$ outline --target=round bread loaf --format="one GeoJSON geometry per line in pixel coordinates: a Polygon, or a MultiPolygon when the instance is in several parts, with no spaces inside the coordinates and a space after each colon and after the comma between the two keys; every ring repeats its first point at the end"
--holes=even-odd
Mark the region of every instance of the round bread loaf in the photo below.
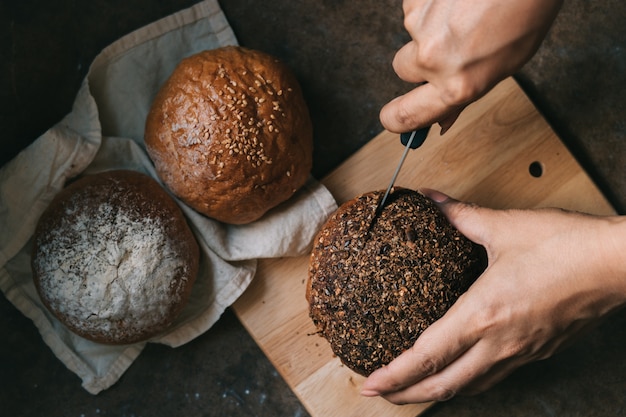
{"type": "Polygon", "coordinates": [[[175,195],[199,212],[226,223],[241,224],[255,221],[271,208],[286,200],[307,181],[312,165],[312,126],[307,107],[296,79],[286,66],[265,53],[239,47],[230,46],[201,52],[183,60],[158,92],[147,118],[145,133],[146,147],[160,177],[175,195]]]}
{"type": "Polygon", "coordinates": [[[358,373],[366,376],[385,365],[414,344],[419,335],[432,323],[442,316],[486,267],[484,248],[470,241],[454,228],[431,201],[416,191],[395,188],[381,213],[375,217],[375,211],[383,193],[378,191],[366,193],[342,205],[317,234],[311,256],[306,296],[310,306],[310,315],[319,333],[328,340],[333,351],[345,365],[358,373]]]}
{"type": "Polygon", "coordinates": [[[187,302],[198,271],[199,259],[199,248],[182,212],[175,202],[155,180],[141,173],[132,171],[109,171],[83,177],[69,185],[58,194],[41,216],[35,231],[32,264],[35,286],[44,305],[68,328],[84,338],[107,344],[126,344],[145,340],[166,330],[187,302]]]}

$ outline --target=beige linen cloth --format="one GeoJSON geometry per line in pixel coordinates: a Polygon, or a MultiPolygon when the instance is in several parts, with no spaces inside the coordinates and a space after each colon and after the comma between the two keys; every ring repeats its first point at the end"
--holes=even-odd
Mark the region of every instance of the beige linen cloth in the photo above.
{"type": "MultiPolygon", "coordinates": [[[[121,168],[138,170],[156,178],[156,173],[144,149],[143,136],[145,119],[153,96],[181,59],[198,51],[238,43],[216,0],[208,0],[135,31],[106,48],[96,57],[77,95],[72,111],[0,170],[0,287],[8,299],[37,326],[44,341],[64,364],[81,378],[85,389],[93,395],[113,385],[140,353],[146,343],[121,346],[109,346],[90,342],[71,333],[44,308],[33,285],[30,267],[31,238],[38,218],[67,180],[77,175],[121,168]]],[[[258,258],[302,255],[309,249],[313,236],[336,206],[334,199],[322,185],[312,179],[293,198],[271,211],[259,221],[243,226],[230,226],[206,218],[179,202],[191,225],[202,251],[200,271],[188,305],[171,330],[149,341],[176,347],[188,342],[209,329],[246,288],[254,275],[258,258]]]]}

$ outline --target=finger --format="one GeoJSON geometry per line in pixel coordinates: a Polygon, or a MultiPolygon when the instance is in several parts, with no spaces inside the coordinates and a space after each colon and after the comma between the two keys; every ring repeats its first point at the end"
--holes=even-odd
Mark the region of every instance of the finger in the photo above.
{"type": "Polygon", "coordinates": [[[425,83],[427,80],[424,74],[424,69],[418,59],[418,45],[415,41],[411,41],[399,49],[396,53],[392,62],[393,69],[400,79],[412,83],[425,83]]]}
{"type": "Polygon", "coordinates": [[[446,117],[450,112],[458,108],[449,106],[443,102],[437,89],[430,82],[417,87],[405,94],[396,98],[388,103],[381,109],[380,116],[380,120],[383,126],[389,131],[398,133],[407,132],[431,125],[441,119],[446,117]]]}
{"type": "Polygon", "coordinates": [[[450,128],[458,118],[464,107],[461,107],[457,109],[448,114],[444,119],[440,119],[439,122],[440,128],[441,126],[440,135],[441,135],[445,134],[450,128]]]}
{"type": "Polygon", "coordinates": [[[469,239],[481,245],[485,245],[490,241],[489,236],[490,226],[492,217],[500,214],[497,211],[472,204],[460,202],[438,191],[424,188],[419,191],[425,195],[436,203],[436,204],[453,226],[469,239]]]}
{"type": "Polygon", "coordinates": [[[511,363],[507,363],[500,367],[492,375],[494,356],[488,344],[479,342],[472,347],[442,370],[402,390],[382,395],[387,400],[396,404],[418,403],[434,401],[446,401],[460,393],[470,392],[476,381],[486,382],[491,381],[495,383],[497,378],[503,378],[515,368],[511,363]]]}
{"type": "Polygon", "coordinates": [[[524,363],[516,359],[512,359],[499,363],[492,367],[488,372],[481,376],[476,378],[465,386],[459,390],[457,394],[469,396],[482,393],[488,390],[506,378],[518,368],[524,364],[524,363]]]}
{"type": "Polygon", "coordinates": [[[465,337],[463,320],[448,319],[444,316],[426,329],[411,348],[404,352],[386,366],[372,373],[363,384],[362,395],[367,396],[373,396],[395,392],[403,389],[414,384],[431,375],[435,374],[448,365],[475,343],[476,339],[465,337]],[[463,335],[458,337],[451,335],[463,335]]]}

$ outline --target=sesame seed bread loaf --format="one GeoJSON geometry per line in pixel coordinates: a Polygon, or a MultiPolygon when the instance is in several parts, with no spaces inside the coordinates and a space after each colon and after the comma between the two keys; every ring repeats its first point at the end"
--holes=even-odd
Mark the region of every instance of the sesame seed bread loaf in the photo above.
{"type": "Polygon", "coordinates": [[[231,46],[201,52],[183,60],[158,92],[147,118],[145,133],[145,145],[159,176],[172,192],[197,211],[225,223],[244,224],[257,220],[267,211],[287,199],[307,181],[312,165],[312,126],[307,107],[296,79],[287,67],[265,53],[240,47],[231,46]]]}
{"type": "Polygon", "coordinates": [[[376,207],[383,193],[378,191],[366,193],[343,204],[321,229],[315,240],[310,260],[306,295],[310,308],[310,315],[320,335],[328,340],[332,349],[345,365],[356,372],[366,376],[388,363],[411,346],[428,326],[443,315],[480,274],[485,267],[484,249],[468,240],[453,227],[431,201],[416,191],[396,188],[381,213],[375,217],[376,207]]]}
{"type": "Polygon", "coordinates": [[[43,303],[49,311],[71,330],[84,338],[107,344],[126,344],[145,340],[166,330],[185,305],[198,272],[199,248],[182,212],[175,202],[155,180],[138,172],[120,170],[85,176],[69,185],[56,196],[40,218],[35,231],[32,265],[35,286],[43,303]]]}

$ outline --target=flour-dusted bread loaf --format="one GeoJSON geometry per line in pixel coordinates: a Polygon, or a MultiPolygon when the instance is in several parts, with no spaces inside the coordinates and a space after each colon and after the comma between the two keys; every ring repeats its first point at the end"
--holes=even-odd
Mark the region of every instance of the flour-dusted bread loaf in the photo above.
{"type": "Polygon", "coordinates": [[[320,334],[328,340],[334,352],[346,366],[360,374],[367,375],[388,363],[411,346],[425,329],[444,314],[485,268],[485,253],[483,248],[471,242],[453,227],[431,201],[418,192],[405,189],[395,189],[379,216],[373,216],[383,193],[377,191],[364,194],[342,205],[323,227],[316,238],[311,256],[306,297],[310,306],[310,315],[320,334]]]}
{"type": "Polygon", "coordinates": [[[227,223],[244,224],[259,219],[265,212],[291,197],[307,180],[312,166],[312,126],[307,107],[296,79],[287,67],[265,53],[240,47],[230,46],[201,52],[183,60],[159,91],[153,103],[147,119],[144,139],[149,154],[160,177],[173,193],[200,213],[227,223]]]}
{"type": "Polygon", "coordinates": [[[145,340],[166,330],[187,302],[198,271],[199,248],[182,212],[175,202],[155,180],[141,173],[132,171],[110,171],[83,177],[69,185],[56,196],[40,218],[35,232],[32,265],[35,285],[43,303],[69,329],[86,339],[107,344],[126,344],[145,340]]]}

